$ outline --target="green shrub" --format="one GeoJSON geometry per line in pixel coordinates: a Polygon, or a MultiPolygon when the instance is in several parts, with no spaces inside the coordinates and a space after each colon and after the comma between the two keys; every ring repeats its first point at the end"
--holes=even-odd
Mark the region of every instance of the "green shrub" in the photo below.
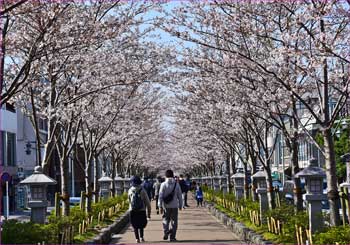
{"type": "Polygon", "coordinates": [[[49,228],[49,225],[44,225],[36,224],[29,222],[22,223],[16,220],[8,220],[3,223],[2,230],[2,242],[5,244],[29,244],[38,243],[44,241],[48,243],[52,243],[52,229],[49,228]]]}
{"type": "MultiPolygon", "coordinates": [[[[80,210],[78,206],[70,208],[70,216],[65,216],[57,217],[53,211],[48,218],[49,223],[44,225],[42,224],[36,224],[29,222],[22,223],[15,220],[10,220],[3,223],[1,235],[2,235],[2,242],[6,244],[33,244],[45,241],[46,244],[57,244],[59,235],[64,229],[70,226],[74,226],[74,230],[77,231],[80,223],[88,217],[84,210],[80,210]]],[[[127,201],[127,195],[124,195],[109,199],[92,205],[92,214],[97,220],[97,214],[104,209],[110,208],[123,201],[127,201]]]]}
{"type": "Polygon", "coordinates": [[[342,244],[350,244],[350,226],[340,226],[336,227],[330,227],[326,232],[318,233],[314,234],[313,237],[314,241],[312,242],[315,244],[333,244],[337,243],[342,244]]]}

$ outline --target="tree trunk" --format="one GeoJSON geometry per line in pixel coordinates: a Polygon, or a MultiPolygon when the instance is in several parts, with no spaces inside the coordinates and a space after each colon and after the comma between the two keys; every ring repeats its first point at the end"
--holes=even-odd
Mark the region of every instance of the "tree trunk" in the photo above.
{"type": "Polygon", "coordinates": [[[91,169],[91,164],[88,159],[90,158],[85,154],[85,175],[85,191],[87,196],[86,201],[86,212],[89,213],[91,212],[92,208],[92,186],[91,169]]]}
{"type": "MultiPolygon", "coordinates": [[[[330,101],[330,97],[328,73],[328,63],[327,58],[323,58],[323,79],[322,98],[319,99],[322,103],[323,120],[323,132],[325,156],[325,160],[327,181],[327,194],[330,206],[330,222],[331,226],[338,226],[340,223],[340,218],[338,206],[339,204],[339,195],[337,187],[336,166],[334,146],[334,143],[331,131],[331,122],[330,101]]],[[[320,30],[322,34],[325,34],[325,24],[323,19],[321,17],[320,22],[320,30]]]]}
{"type": "Polygon", "coordinates": [[[232,189],[231,174],[231,159],[230,154],[227,154],[226,163],[227,180],[228,192],[228,193],[232,193],[232,189]]]}
{"type": "Polygon", "coordinates": [[[32,86],[30,89],[31,100],[32,112],[32,121],[34,128],[36,139],[36,149],[35,147],[36,153],[36,166],[38,166],[40,165],[42,160],[41,155],[41,141],[39,129],[38,125],[38,121],[34,99],[34,92],[32,86]]]}
{"type": "Polygon", "coordinates": [[[327,194],[329,202],[330,208],[330,220],[331,226],[336,226],[340,225],[339,202],[339,195],[337,185],[336,167],[334,147],[334,143],[331,131],[331,129],[327,129],[323,131],[324,140],[325,156],[325,161],[327,181],[327,190],[328,190],[327,194]]]}
{"type": "Polygon", "coordinates": [[[61,161],[60,159],[61,178],[61,190],[63,201],[63,215],[65,216],[69,216],[70,212],[69,197],[69,169],[68,162],[66,157],[62,157],[61,161]]]}
{"type": "MultiPolygon", "coordinates": [[[[42,168],[43,166],[43,173],[48,175],[49,173],[51,161],[52,152],[54,149],[55,144],[53,135],[58,131],[59,133],[59,129],[56,129],[55,126],[57,122],[56,121],[56,116],[54,116],[50,115],[48,119],[48,141],[45,145],[45,153],[43,159],[42,168]]],[[[52,78],[50,85],[50,95],[49,108],[55,108],[55,103],[57,95],[56,88],[56,81],[52,78]]]]}
{"type": "Polygon", "coordinates": [[[295,178],[294,176],[299,172],[298,155],[298,150],[299,144],[298,146],[298,141],[295,137],[297,136],[295,134],[294,136],[291,140],[291,145],[290,149],[292,165],[292,172],[294,187],[294,196],[293,194],[295,209],[297,211],[302,211],[303,209],[303,201],[302,196],[301,183],[300,178],[295,178]]]}
{"type": "Polygon", "coordinates": [[[99,199],[99,185],[98,178],[99,180],[98,167],[98,156],[96,155],[94,155],[94,199],[95,203],[97,203],[99,199]]]}
{"type": "Polygon", "coordinates": [[[267,189],[268,193],[269,205],[270,209],[274,209],[276,207],[275,202],[275,194],[273,189],[272,180],[272,178],[270,166],[268,161],[266,164],[266,170],[265,170],[267,174],[267,189]]]}
{"type": "Polygon", "coordinates": [[[112,196],[115,197],[116,195],[116,190],[115,181],[117,164],[114,157],[114,156],[113,152],[111,156],[112,170],[112,191],[111,189],[112,193],[112,196]]]}
{"type": "Polygon", "coordinates": [[[247,163],[244,163],[244,197],[245,199],[249,199],[250,195],[249,191],[250,193],[248,178],[249,178],[248,173],[248,168],[247,163]]]}

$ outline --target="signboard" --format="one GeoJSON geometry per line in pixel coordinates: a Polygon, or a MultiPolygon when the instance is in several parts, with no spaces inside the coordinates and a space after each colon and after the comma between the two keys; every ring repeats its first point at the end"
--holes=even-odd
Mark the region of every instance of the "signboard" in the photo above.
{"type": "Polygon", "coordinates": [[[11,181],[11,177],[9,173],[5,172],[3,174],[2,172],[0,179],[2,183],[9,182],[11,181]]]}

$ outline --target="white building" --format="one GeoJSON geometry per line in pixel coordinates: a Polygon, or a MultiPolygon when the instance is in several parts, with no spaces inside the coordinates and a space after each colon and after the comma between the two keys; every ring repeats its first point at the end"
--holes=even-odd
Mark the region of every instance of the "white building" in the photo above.
{"type": "MultiPolygon", "coordinates": [[[[36,163],[35,140],[35,134],[31,121],[21,111],[16,109],[13,105],[6,103],[8,104],[3,105],[0,111],[0,130],[1,134],[0,145],[1,149],[0,154],[0,161],[1,173],[7,173],[11,176],[11,180],[9,184],[10,209],[12,212],[15,208],[19,208],[25,206],[26,197],[24,187],[18,185],[19,181],[32,173],[36,163]]],[[[47,127],[44,121],[40,124],[41,128],[42,138],[47,134],[47,127]]],[[[5,195],[5,186],[2,182],[2,190],[5,195]]]]}

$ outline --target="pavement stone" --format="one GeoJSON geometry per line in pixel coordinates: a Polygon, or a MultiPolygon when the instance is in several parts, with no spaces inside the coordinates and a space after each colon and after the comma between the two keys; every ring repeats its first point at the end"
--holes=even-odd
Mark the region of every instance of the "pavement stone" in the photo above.
{"type": "MultiPolygon", "coordinates": [[[[194,200],[189,193],[189,203],[190,207],[179,212],[179,222],[176,240],[178,240],[176,243],[172,242],[170,244],[244,244],[244,242],[239,240],[231,231],[222,224],[213,216],[209,212],[206,207],[201,207],[197,208],[194,200]]],[[[166,244],[170,242],[162,240],[163,236],[162,223],[161,215],[156,215],[155,202],[152,200],[152,216],[145,229],[145,239],[146,241],[141,244],[166,244]]],[[[121,234],[116,234],[112,236],[111,244],[135,244],[136,242],[133,231],[131,226],[127,226],[121,234]]]]}

